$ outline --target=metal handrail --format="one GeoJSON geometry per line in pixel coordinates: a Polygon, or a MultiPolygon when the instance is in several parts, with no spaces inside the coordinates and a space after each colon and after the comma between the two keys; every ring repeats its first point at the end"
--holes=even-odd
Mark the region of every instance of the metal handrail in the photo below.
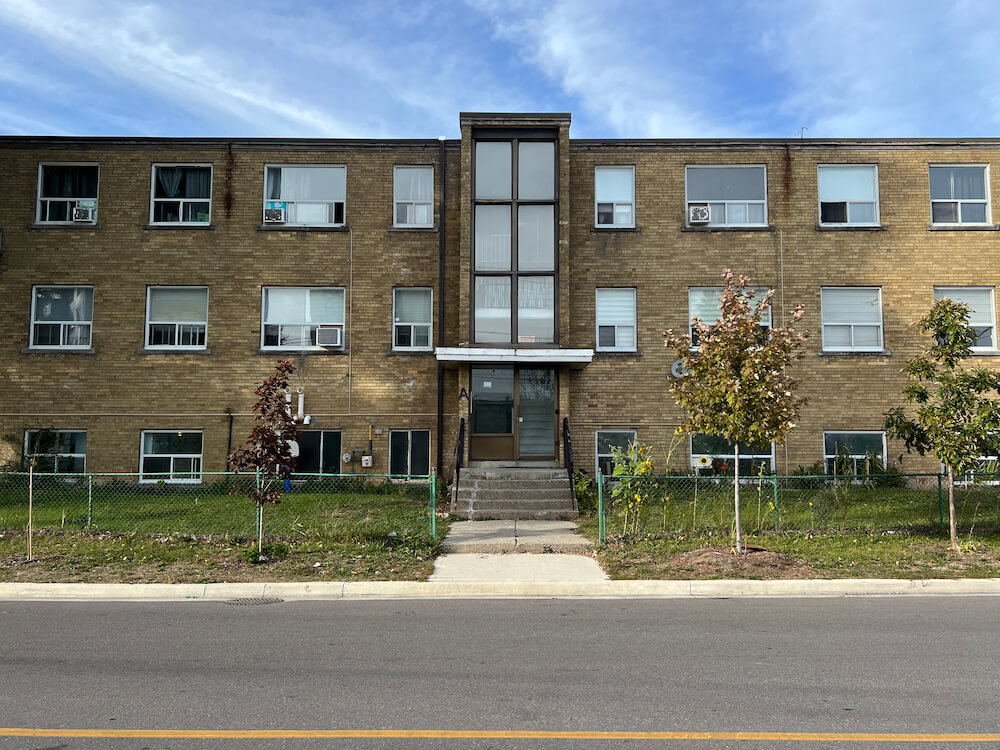
{"type": "Polygon", "coordinates": [[[459,471],[464,465],[464,451],[466,422],[464,416],[460,421],[459,429],[454,454],[454,472],[452,480],[453,484],[457,483],[459,471]]]}
{"type": "Polygon", "coordinates": [[[571,435],[568,418],[563,418],[563,444],[564,454],[568,475],[571,483],[573,482],[574,472],[574,464],[571,435]]]}

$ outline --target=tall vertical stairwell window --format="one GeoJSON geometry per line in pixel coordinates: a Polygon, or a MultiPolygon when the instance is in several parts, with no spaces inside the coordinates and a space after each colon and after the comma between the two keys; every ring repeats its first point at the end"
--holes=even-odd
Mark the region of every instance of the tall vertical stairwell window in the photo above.
{"type": "Polygon", "coordinates": [[[554,139],[512,137],[500,139],[476,139],[474,150],[474,195],[473,200],[474,246],[473,320],[475,342],[501,344],[545,344],[557,341],[556,319],[557,229],[556,145],[554,139]]]}

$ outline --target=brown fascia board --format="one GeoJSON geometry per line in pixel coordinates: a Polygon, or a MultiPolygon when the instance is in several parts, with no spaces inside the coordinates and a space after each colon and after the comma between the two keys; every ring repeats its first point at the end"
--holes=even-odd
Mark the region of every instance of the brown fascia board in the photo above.
{"type": "Polygon", "coordinates": [[[655,150],[717,150],[836,149],[840,148],[853,149],[884,148],[895,149],[940,148],[944,147],[971,148],[981,147],[994,148],[1000,147],[1000,138],[992,137],[975,138],[854,138],[832,139],[808,138],[742,138],[720,139],[570,139],[571,150],[586,151],[624,149],[655,150]]]}
{"type": "Polygon", "coordinates": [[[507,113],[501,112],[459,112],[460,124],[468,124],[472,125],[517,123],[518,125],[529,124],[559,125],[564,124],[568,125],[571,121],[571,113],[523,113],[511,112],[507,113]]]}
{"type": "MultiPolygon", "coordinates": [[[[440,139],[334,139],[300,138],[218,138],[87,136],[26,136],[0,135],[0,148],[144,149],[163,150],[177,149],[190,150],[226,150],[313,151],[353,149],[375,149],[394,148],[402,150],[418,148],[438,149],[441,143],[440,139]]],[[[445,146],[451,148],[460,148],[461,139],[445,139],[445,146]]]]}

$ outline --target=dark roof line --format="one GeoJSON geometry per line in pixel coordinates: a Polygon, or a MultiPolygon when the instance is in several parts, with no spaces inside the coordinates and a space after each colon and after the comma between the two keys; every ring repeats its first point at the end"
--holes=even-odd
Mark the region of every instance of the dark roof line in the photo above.
{"type": "MultiPolygon", "coordinates": [[[[317,138],[264,138],[180,137],[92,136],[0,135],[0,146],[67,146],[88,147],[151,146],[165,148],[254,148],[291,149],[314,148],[377,148],[388,147],[411,148],[438,148],[440,139],[361,139],[317,138]]],[[[458,146],[461,139],[445,139],[446,145],[458,146]]]]}
{"type": "Polygon", "coordinates": [[[789,147],[793,146],[826,147],[865,145],[919,145],[982,144],[995,145],[1000,143],[1000,137],[977,137],[929,138],[907,137],[867,138],[806,138],[792,137],[788,138],[599,138],[586,139],[570,138],[570,144],[587,147],[596,146],[663,146],[675,147],[718,146],[772,146],[789,147]]]}

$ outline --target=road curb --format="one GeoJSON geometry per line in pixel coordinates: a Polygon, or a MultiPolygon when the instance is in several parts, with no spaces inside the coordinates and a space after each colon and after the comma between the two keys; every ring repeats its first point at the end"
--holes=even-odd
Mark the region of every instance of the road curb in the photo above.
{"type": "Polygon", "coordinates": [[[153,601],[227,601],[232,599],[269,597],[290,600],[350,600],[424,598],[747,598],[939,596],[1000,596],[1000,578],[977,579],[860,579],[806,580],[628,580],[585,582],[422,582],[364,581],[185,584],[102,584],[0,583],[0,601],[82,601],[86,600],[153,601]]]}

